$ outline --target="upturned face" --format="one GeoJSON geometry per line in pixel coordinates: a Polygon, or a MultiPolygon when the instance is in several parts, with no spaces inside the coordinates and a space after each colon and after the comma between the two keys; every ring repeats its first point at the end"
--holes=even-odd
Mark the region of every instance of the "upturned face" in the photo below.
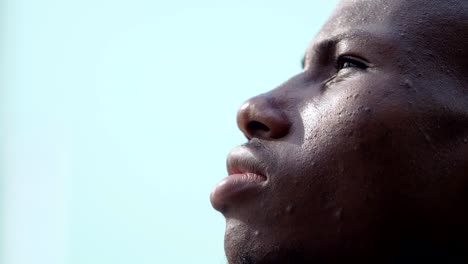
{"type": "Polygon", "coordinates": [[[226,160],[229,174],[211,193],[211,202],[226,218],[225,248],[229,263],[326,263],[345,259],[381,257],[396,258],[407,254],[407,248],[437,248],[465,236],[468,168],[468,99],[467,4],[463,1],[343,1],[307,49],[303,71],[273,90],[249,99],[240,108],[236,122],[249,141],[234,149],[226,160]]]}

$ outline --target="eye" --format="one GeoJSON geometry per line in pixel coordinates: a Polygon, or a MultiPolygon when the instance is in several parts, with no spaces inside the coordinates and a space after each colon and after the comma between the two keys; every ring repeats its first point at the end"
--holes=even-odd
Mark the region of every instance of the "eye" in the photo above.
{"type": "Polygon", "coordinates": [[[347,56],[342,56],[338,58],[337,65],[337,70],[339,71],[346,68],[350,68],[367,69],[368,67],[365,62],[355,58],[347,56]]]}

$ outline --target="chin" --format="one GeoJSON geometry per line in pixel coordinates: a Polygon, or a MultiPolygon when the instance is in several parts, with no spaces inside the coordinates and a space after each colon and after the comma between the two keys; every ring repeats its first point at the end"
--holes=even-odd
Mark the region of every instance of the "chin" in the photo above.
{"type": "Polygon", "coordinates": [[[313,243],[302,241],[298,238],[297,234],[292,234],[288,232],[281,232],[281,230],[273,230],[271,228],[262,228],[256,229],[253,225],[249,226],[244,222],[234,219],[228,219],[226,228],[225,239],[225,252],[230,264],[282,264],[335,263],[339,262],[335,254],[330,254],[337,248],[323,241],[316,241],[313,243]],[[331,247],[327,249],[322,246],[326,244],[331,247]],[[297,237],[294,239],[290,238],[297,237]]]}
{"type": "Polygon", "coordinates": [[[239,244],[232,241],[228,242],[226,240],[225,250],[230,264],[285,264],[320,263],[328,263],[316,257],[306,259],[306,256],[310,256],[310,252],[306,252],[298,245],[291,245],[287,247],[283,245],[271,246],[270,248],[262,247],[264,248],[250,247],[250,242],[239,244]]]}

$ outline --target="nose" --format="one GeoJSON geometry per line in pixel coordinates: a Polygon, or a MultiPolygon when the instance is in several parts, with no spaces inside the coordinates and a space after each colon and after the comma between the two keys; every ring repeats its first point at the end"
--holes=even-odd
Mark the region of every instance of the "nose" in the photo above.
{"type": "Polygon", "coordinates": [[[275,102],[274,98],[268,95],[264,94],[252,98],[245,102],[240,108],[237,115],[237,124],[240,129],[249,140],[253,138],[268,139],[278,139],[287,135],[291,126],[291,123],[284,111],[279,106],[277,102],[275,102]]]}

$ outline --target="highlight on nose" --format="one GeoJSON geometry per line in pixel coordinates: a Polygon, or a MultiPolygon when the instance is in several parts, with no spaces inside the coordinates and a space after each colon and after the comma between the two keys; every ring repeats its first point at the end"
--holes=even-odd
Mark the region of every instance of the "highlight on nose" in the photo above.
{"type": "Polygon", "coordinates": [[[288,134],[291,124],[285,113],[265,95],[260,95],[245,102],[240,108],[237,117],[237,122],[240,129],[248,139],[256,138],[265,139],[276,139],[284,137],[288,134]]]}

